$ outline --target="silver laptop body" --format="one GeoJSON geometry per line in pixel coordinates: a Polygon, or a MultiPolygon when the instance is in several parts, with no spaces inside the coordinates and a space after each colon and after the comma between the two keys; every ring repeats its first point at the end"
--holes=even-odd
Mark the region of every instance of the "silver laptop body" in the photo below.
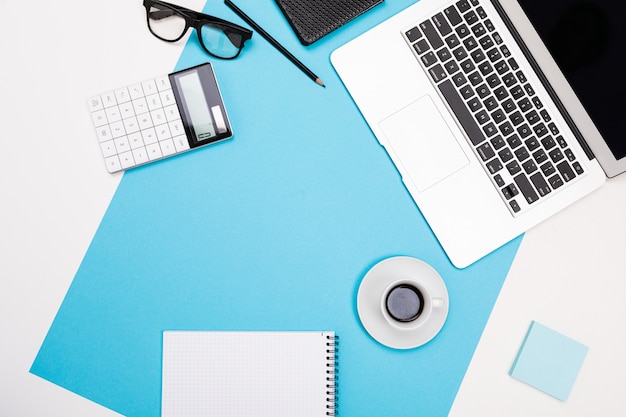
{"type": "Polygon", "coordinates": [[[456,267],[464,268],[601,186],[607,177],[582,137],[600,135],[520,7],[515,0],[421,0],[331,53],[332,63],[375,136],[393,161],[405,185],[451,261],[456,267]]]}

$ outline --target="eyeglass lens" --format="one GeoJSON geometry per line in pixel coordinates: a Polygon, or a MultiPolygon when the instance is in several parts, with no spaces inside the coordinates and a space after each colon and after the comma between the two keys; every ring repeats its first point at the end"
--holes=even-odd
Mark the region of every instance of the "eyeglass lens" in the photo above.
{"type": "MultiPolygon", "coordinates": [[[[227,28],[217,23],[206,21],[201,21],[199,36],[201,44],[208,53],[221,58],[232,58],[238,55],[243,45],[243,39],[242,35],[235,33],[227,28]]],[[[161,4],[157,4],[150,7],[148,13],[148,24],[153,34],[162,39],[168,41],[177,41],[183,36],[187,27],[187,20],[180,12],[165,5],[161,4]]]]}

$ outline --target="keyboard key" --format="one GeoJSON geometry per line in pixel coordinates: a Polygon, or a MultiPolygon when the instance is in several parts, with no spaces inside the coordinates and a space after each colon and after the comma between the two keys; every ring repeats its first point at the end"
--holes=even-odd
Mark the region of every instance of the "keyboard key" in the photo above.
{"type": "Polygon", "coordinates": [[[533,187],[531,183],[528,179],[524,174],[520,174],[514,177],[515,182],[526,200],[528,204],[535,203],[539,198],[533,187]]]}
{"type": "Polygon", "coordinates": [[[421,32],[417,27],[413,27],[412,29],[408,30],[405,34],[409,42],[413,43],[415,42],[422,37],[422,33],[421,32]]]}
{"type": "Polygon", "coordinates": [[[462,19],[456,8],[454,6],[450,6],[444,10],[444,13],[447,17],[450,23],[454,26],[459,25],[462,21],[462,19]]]}
{"type": "Polygon", "coordinates": [[[559,172],[565,181],[568,182],[574,179],[576,175],[574,171],[572,169],[567,161],[563,161],[557,165],[557,168],[559,172]]]}
{"type": "Polygon", "coordinates": [[[439,84],[439,89],[450,107],[463,127],[471,142],[475,147],[481,143],[486,139],[480,128],[475,122],[473,117],[453,85],[448,79],[439,84]]]}
{"type": "Polygon", "coordinates": [[[438,49],[444,44],[442,39],[435,28],[432,22],[429,20],[420,24],[420,28],[423,32],[428,40],[430,44],[434,49],[438,49]]]}
{"type": "Polygon", "coordinates": [[[432,19],[436,27],[441,35],[445,37],[446,36],[451,33],[452,29],[445,18],[443,13],[438,13],[432,19]]]}
{"type": "Polygon", "coordinates": [[[550,193],[552,191],[550,187],[540,172],[530,175],[530,179],[535,188],[540,196],[543,197],[550,193]]]}

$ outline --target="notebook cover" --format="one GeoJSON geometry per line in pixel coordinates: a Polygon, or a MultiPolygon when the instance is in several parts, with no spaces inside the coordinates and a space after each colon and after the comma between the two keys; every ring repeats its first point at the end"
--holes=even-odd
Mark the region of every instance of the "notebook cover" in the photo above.
{"type": "Polygon", "coordinates": [[[383,2],[385,0],[275,0],[303,45],[309,45],[375,6],[383,2]]]}

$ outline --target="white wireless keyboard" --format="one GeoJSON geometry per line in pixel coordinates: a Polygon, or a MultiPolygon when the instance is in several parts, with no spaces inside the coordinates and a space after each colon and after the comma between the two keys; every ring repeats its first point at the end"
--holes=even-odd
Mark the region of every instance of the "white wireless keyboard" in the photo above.
{"type": "Polygon", "coordinates": [[[211,67],[209,63],[130,85],[92,97],[88,101],[91,114],[107,169],[111,173],[117,172],[158,160],[233,136],[217,83],[211,67]]]}

